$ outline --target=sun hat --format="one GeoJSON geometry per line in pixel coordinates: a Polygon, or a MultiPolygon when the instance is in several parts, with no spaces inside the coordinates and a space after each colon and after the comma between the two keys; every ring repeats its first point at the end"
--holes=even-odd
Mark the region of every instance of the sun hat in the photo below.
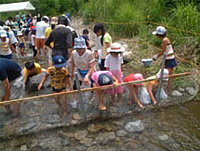
{"type": "MultiPolygon", "coordinates": [[[[163,74],[163,76],[168,76],[169,74],[169,73],[168,69],[164,69],[163,74]]],[[[156,75],[159,79],[161,75],[161,68],[158,73],[156,75]]],[[[163,78],[163,81],[168,81],[168,78],[163,78]]]]}
{"type": "Polygon", "coordinates": [[[51,24],[57,25],[58,23],[58,18],[56,17],[51,17],[51,24]]]}
{"type": "MultiPolygon", "coordinates": [[[[142,74],[138,73],[134,74],[133,75],[133,81],[143,80],[144,78],[142,74]]],[[[142,83],[144,82],[135,84],[133,85],[140,86],[144,86],[144,83],[142,83]]]]}
{"type": "Polygon", "coordinates": [[[121,44],[116,42],[114,43],[113,44],[112,42],[111,47],[110,46],[107,50],[108,53],[113,52],[118,52],[119,53],[124,52],[125,48],[121,46],[121,44]]]}
{"type": "Polygon", "coordinates": [[[5,30],[1,30],[0,35],[0,37],[7,37],[7,32],[5,30]]]}
{"type": "Polygon", "coordinates": [[[43,15],[42,20],[44,19],[49,20],[49,17],[48,16],[44,16],[43,15]]]}
{"type": "Polygon", "coordinates": [[[165,27],[161,26],[158,26],[156,29],[156,31],[153,31],[152,34],[155,35],[163,35],[167,32],[166,31],[165,27]]]}
{"type": "Polygon", "coordinates": [[[113,80],[111,76],[107,74],[103,73],[101,74],[100,74],[98,78],[98,82],[99,86],[101,86],[113,84],[113,80]]]}
{"type": "Polygon", "coordinates": [[[87,47],[85,41],[86,40],[82,37],[77,37],[79,38],[75,38],[74,43],[74,49],[81,48],[82,48],[86,49],[87,47]]]}
{"type": "Polygon", "coordinates": [[[55,67],[58,68],[65,67],[67,62],[66,61],[62,55],[56,55],[58,56],[53,56],[52,59],[55,67]]]}

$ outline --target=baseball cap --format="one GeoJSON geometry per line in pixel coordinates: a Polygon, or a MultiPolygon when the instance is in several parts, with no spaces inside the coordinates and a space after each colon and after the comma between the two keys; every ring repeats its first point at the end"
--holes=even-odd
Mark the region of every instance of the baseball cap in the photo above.
{"type": "Polygon", "coordinates": [[[156,29],[156,31],[153,31],[152,34],[155,35],[163,35],[167,32],[166,31],[165,27],[161,26],[158,26],[156,29]]]}
{"type": "Polygon", "coordinates": [[[58,56],[53,56],[52,61],[53,59],[54,66],[57,68],[65,67],[66,65],[66,61],[62,55],[56,55],[58,56]]]}
{"type": "Polygon", "coordinates": [[[111,76],[107,74],[103,73],[101,74],[100,74],[98,78],[98,82],[99,86],[101,86],[113,84],[113,80],[111,76]]]}

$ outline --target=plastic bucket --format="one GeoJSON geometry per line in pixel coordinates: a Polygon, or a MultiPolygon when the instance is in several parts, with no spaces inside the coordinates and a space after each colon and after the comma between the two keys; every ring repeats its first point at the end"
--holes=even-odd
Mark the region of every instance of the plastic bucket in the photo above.
{"type": "Polygon", "coordinates": [[[152,59],[142,59],[142,64],[143,62],[144,67],[149,67],[152,63],[152,59]]]}

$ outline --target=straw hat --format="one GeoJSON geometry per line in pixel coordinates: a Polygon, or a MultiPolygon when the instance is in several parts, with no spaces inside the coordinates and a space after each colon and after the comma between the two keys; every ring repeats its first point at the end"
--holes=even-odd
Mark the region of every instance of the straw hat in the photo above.
{"type": "Polygon", "coordinates": [[[121,46],[121,44],[116,42],[114,43],[113,44],[112,42],[111,47],[110,46],[107,50],[108,53],[114,52],[121,53],[125,51],[125,48],[121,46]]]}

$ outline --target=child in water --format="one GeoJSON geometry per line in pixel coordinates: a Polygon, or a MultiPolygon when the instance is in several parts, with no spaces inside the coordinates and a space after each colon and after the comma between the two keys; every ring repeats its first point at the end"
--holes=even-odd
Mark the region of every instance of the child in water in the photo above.
{"type": "MultiPolygon", "coordinates": [[[[120,45],[122,44],[117,43],[113,43],[110,48],[107,49],[108,54],[109,53],[111,53],[106,56],[105,65],[106,70],[110,71],[117,79],[118,81],[118,83],[122,83],[122,70],[123,58],[121,53],[124,52],[125,49],[120,45]]],[[[123,88],[122,86],[118,86],[120,87],[109,89],[106,91],[111,94],[112,102],[114,104],[116,100],[115,97],[116,93],[118,97],[117,99],[121,104],[121,95],[123,92],[123,88]]]]}
{"type": "MultiPolygon", "coordinates": [[[[71,84],[69,79],[69,75],[68,71],[66,67],[66,61],[62,55],[58,55],[53,57],[53,61],[54,65],[47,68],[46,74],[43,78],[38,87],[38,90],[40,90],[42,86],[50,74],[51,78],[51,85],[53,92],[57,93],[61,92],[66,91],[67,85],[70,90],[71,90],[71,84]]],[[[64,114],[65,116],[67,113],[67,109],[66,96],[62,95],[64,96],[56,96],[55,98],[55,102],[60,106],[63,108],[64,114]]]]}
{"type": "Polygon", "coordinates": [[[25,53],[26,44],[25,39],[22,32],[20,31],[18,31],[17,36],[17,38],[19,42],[20,54],[23,56],[27,55],[26,51],[25,53]]]}

